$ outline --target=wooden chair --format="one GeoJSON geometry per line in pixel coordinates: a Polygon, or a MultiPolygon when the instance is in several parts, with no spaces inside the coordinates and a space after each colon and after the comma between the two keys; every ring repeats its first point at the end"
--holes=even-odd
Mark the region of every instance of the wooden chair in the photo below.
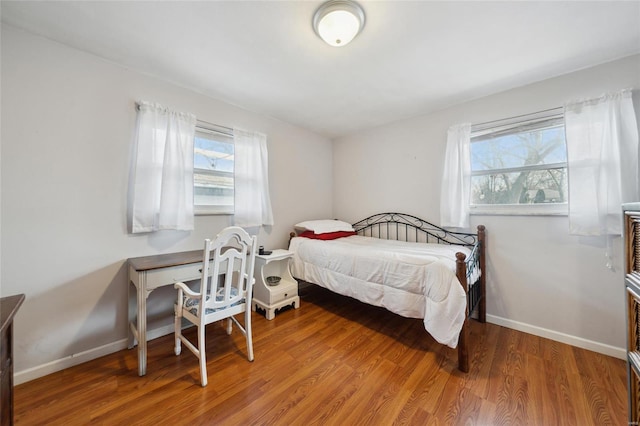
{"type": "Polygon", "coordinates": [[[227,334],[231,334],[233,322],[235,323],[246,338],[248,359],[254,361],[251,330],[251,305],[255,257],[257,246],[257,236],[251,236],[240,227],[228,227],[219,233],[214,240],[205,239],[202,274],[199,292],[195,292],[180,281],[173,286],[178,290],[178,297],[175,306],[175,355],[181,354],[181,341],[199,358],[200,364],[201,383],[203,387],[207,385],[205,331],[206,325],[223,319],[227,319],[227,334]],[[182,318],[197,326],[198,347],[191,343],[182,333],[182,318]],[[244,312],[244,326],[234,317],[244,312]]]}

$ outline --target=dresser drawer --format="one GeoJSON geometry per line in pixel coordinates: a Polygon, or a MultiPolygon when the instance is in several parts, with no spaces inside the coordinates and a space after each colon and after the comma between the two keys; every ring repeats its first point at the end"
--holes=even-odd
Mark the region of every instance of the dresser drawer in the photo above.
{"type": "Polygon", "coordinates": [[[13,384],[12,380],[13,370],[11,365],[3,366],[3,370],[0,374],[0,425],[13,425],[13,384]]]}
{"type": "MultiPolygon", "coordinates": [[[[627,295],[627,311],[628,315],[627,319],[628,337],[628,352],[633,353],[640,353],[640,297],[635,286],[630,285],[631,283],[627,281],[627,285],[626,289],[627,295]]],[[[640,365],[638,365],[639,369],[640,365]]]]}
{"type": "Polygon", "coordinates": [[[626,263],[626,272],[629,274],[633,274],[640,277],[640,212],[627,212],[625,216],[625,252],[627,256],[626,263]]]}
{"type": "Polygon", "coordinates": [[[630,396],[629,405],[629,424],[638,424],[640,421],[640,378],[638,377],[637,370],[633,368],[630,368],[629,375],[629,390],[630,396]]]}
{"type": "Polygon", "coordinates": [[[11,329],[7,328],[2,331],[0,339],[0,374],[5,374],[5,371],[11,366],[12,360],[12,340],[11,329]]]}

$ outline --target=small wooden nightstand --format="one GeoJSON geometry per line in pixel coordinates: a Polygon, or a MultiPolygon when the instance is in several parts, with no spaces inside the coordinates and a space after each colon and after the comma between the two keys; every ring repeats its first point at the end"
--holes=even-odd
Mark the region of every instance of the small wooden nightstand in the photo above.
{"type": "Polygon", "coordinates": [[[253,300],[252,307],[253,311],[261,310],[265,311],[265,315],[268,320],[274,319],[277,311],[285,307],[292,306],[297,310],[300,306],[300,300],[298,294],[298,283],[292,276],[290,270],[289,263],[294,253],[287,250],[280,249],[274,251],[268,255],[256,255],[255,268],[254,274],[255,280],[253,291],[253,300]],[[280,277],[280,281],[275,285],[270,285],[267,281],[267,277],[280,277]]]}

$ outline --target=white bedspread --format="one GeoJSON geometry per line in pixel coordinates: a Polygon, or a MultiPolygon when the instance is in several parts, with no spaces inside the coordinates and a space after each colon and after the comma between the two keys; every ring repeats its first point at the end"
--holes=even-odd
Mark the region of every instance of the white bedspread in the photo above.
{"type": "Polygon", "coordinates": [[[352,297],[369,304],[382,307],[402,316],[413,318],[423,318],[425,329],[440,343],[455,348],[465,318],[466,296],[455,274],[455,252],[462,252],[469,256],[470,250],[465,247],[434,244],[412,243],[358,236],[352,236],[329,241],[324,241],[298,237],[291,239],[290,249],[295,253],[292,264],[292,273],[294,277],[322,286],[337,293],[352,297]]]}

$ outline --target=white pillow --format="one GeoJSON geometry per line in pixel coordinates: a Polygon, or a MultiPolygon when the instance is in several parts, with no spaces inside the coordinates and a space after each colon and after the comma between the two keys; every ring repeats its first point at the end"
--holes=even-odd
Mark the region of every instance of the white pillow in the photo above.
{"type": "Polygon", "coordinates": [[[351,224],[341,221],[328,219],[330,220],[314,220],[301,222],[295,225],[296,228],[301,229],[312,231],[316,234],[320,234],[327,233],[343,231],[354,231],[354,230],[351,224]]]}

